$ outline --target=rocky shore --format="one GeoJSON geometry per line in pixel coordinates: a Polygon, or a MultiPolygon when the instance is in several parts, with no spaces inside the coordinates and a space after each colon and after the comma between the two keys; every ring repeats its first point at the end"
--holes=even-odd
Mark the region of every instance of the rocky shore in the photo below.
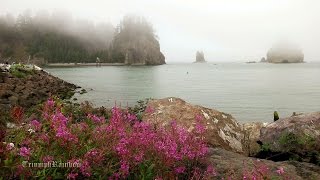
{"type": "Polygon", "coordinates": [[[216,170],[222,174],[229,172],[234,173],[230,176],[236,179],[242,179],[244,166],[252,166],[258,169],[268,171],[282,167],[284,171],[290,175],[289,179],[320,179],[320,112],[293,116],[287,118],[283,118],[271,123],[250,123],[240,124],[231,115],[211,109],[196,105],[192,105],[179,98],[170,97],[163,99],[149,101],[147,105],[147,109],[144,114],[143,120],[154,124],[157,126],[167,126],[171,120],[175,120],[177,124],[182,125],[190,130],[195,129],[194,119],[197,118],[202,120],[205,125],[207,135],[206,139],[211,148],[211,156],[210,160],[215,164],[216,170]]]}
{"type": "Polygon", "coordinates": [[[53,76],[46,72],[42,70],[29,69],[22,67],[20,67],[13,70],[13,68],[8,72],[0,71],[0,113],[2,114],[8,112],[11,108],[15,106],[19,106],[25,108],[29,108],[42,102],[48,99],[49,96],[54,95],[59,97],[63,99],[72,97],[77,86],[76,85],[66,82],[58,78],[53,76]]]}

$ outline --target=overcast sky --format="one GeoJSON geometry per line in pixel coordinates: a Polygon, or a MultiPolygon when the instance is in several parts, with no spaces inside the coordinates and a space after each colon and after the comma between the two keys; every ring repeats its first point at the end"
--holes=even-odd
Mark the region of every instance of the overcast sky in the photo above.
{"type": "Polygon", "coordinates": [[[203,50],[206,60],[211,61],[238,61],[259,60],[266,55],[267,50],[275,43],[281,41],[289,41],[299,45],[304,51],[306,61],[320,61],[320,0],[191,0],[84,0],[0,0],[0,13],[4,14],[8,13],[17,14],[29,9],[34,12],[40,10],[60,10],[69,11],[76,18],[83,18],[96,21],[94,22],[109,21],[116,26],[125,14],[130,14],[144,15],[153,25],[160,40],[161,51],[165,54],[167,63],[174,62],[191,62],[195,60],[195,55],[197,50],[203,50]]]}

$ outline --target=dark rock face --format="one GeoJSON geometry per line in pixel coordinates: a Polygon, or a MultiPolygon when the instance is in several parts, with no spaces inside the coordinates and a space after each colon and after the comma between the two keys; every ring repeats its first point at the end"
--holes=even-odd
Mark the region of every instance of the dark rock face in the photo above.
{"type": "Polygon", "coordinates": [[[196,56],[196,61],[194,62],[196,62],[199,63],[197,62],[203,63],[201,62],[206,62],[204,57],[204,53],[201,51],[197,51],[196,56]]]}
{"type": "Polygon", "coordinates": [[[64,99],[67,96],[71,96],[76,88],[76,86],[72,84],[66,82],[56,77],[50,75],[45,72],[41,71],[35,71],[35,73],[27,76],[23,78],[18,78],[7,72],[0,73],[0,113],[5,111],[9,111],[11,107],[17,105],[26,108],[30,107],[44,101],[51,95],[56,95],[64,99]]]}
{"type": "Polygon", "coordinates": [[[130,65],[158,65],[165,64],[165,56],[161,53],[159,41],[157,40],[151,25],[143,18],[139,17],[133,17],[125,17],[120,25],[114,38],[112,44],[112,48],[114,53],[113,58],[117,62],[124,63],[130,65]]]}
{"type": "Polygon", "coordinates": [[[304,59],[304,55],[301,49],[298,48],[288,44],[285,45],[281,44],[282,45],[278,45],[270,49],[267,54],[267,61],[270,63],[302,63],[304,59]]]}
{"type": "Polygon", "coordinates": [[[164,126],[169,125],[172,120],[175,120],[178,124],[183,126],[190,130],[194,128],[196,116],[200,116],[206,129],[206,135],[208,140],[208,144],[214,147],[221,147],[225,149],[237,152],[243,153],[243,146],[242,142],[243,138],[243,134],[241,126],[231,115],[212,109],[210,109],[200,106],[190,104],[181,99],[177,98],[163,98],[165,99],[153,100],[149,101],[146,107],[153,110],[150,112],[145,112],[142,119],[147,122],[157,125],[164,126]]]}

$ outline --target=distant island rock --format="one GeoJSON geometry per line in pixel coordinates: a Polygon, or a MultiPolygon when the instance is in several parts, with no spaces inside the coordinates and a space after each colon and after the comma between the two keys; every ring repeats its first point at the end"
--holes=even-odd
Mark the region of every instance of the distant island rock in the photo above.
{"type": "Polygon", "coordinates": [[[260,61],[261,63],[265,63],[268,62],[265,57],[262,57],[260,61]]]}
{"type": "Polygon", "coordinates": [[[204,53],[201,51],[197,51],[196,55],[196,59],[195,63],[201,63],[206,62],[204,57],[204,53]]]}
{"type": "Polygon", "coordinates": [[[270,49],[267,54],[267,62],[272,63],[302,63],[304,60],[304,55],[302,51],[302,50],[295,46],[290,44],[278,44],[270,49]]]}

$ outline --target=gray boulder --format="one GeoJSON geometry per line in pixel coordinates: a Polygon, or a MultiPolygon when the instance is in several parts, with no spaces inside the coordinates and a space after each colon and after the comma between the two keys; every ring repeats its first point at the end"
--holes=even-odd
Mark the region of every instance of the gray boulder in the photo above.
{"type": "Polygon", "coordinates": [[[241,125],[230,115],[213,109],[206,108],[201,106],[195,105],[190,104],[181,99],[171,97],[173,98],[167,98],[156,100],[152,100],[148,102],[147,107],[148,109],[152,109],[152,111],[146,111],[144,114],[142,120],[160,126],[165,126],[169,125],[172,120],[175,120],[177,124],[183,126],[189,130],[194,129],[196,116],[202,117],[202,121],[206,129],[206,135],[207,143],[213,147],[220,147],[231,151],[243,153],[243,134],[241,125]]]}

